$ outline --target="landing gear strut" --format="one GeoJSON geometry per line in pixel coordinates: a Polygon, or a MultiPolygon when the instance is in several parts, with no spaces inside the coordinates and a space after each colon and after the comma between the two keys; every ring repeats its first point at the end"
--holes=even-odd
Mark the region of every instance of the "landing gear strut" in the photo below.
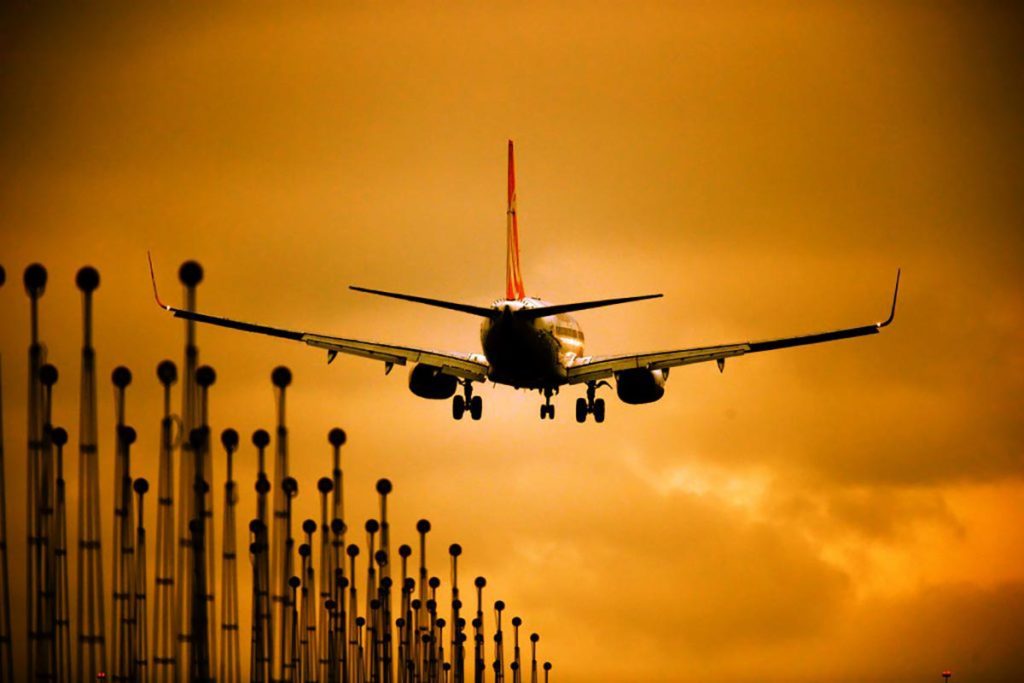
{"type": "Polygon", "coordinates": [[[473,395],[472,381],[468,379],[464,379],[459,381],[463,388],[463,395],[457,395],[453,398],[452,409],[452,415],[454,419],[461,420],[464,414],[468,410],[473,420],[479,420],[482,415],[482,397],[473,395]]]}
{"type": "Polygon", "coordinates": [[[594,418],[595,422],[602,423],[605,417],[605,403],[603,399],[595,398],[597,389],[603,386],[610,387],[609,383],[605,381],[596,382],[592,381],[587,383],[587,393],[586,398],[578,398],[576,404],[576,418],[577,422],[581,423],[585,422],[588,414],[592,414],[594,418]]]}
{"type": "Polygon", "coordinates": [[[540,407],[540,417],[542,420],[548,418],[553,420],[555,416],[555,406],[550,403],[553,392],[552,388],[544,388],[543,392],[545,399],[545,404],[540,407]]]}

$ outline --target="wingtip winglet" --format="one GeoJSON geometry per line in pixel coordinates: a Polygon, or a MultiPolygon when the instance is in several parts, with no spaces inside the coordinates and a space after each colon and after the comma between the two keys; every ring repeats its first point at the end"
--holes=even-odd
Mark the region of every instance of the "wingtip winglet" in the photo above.
{"type": "Polygon", "coordinates": [[[147,251],[147,255],[154,296],[158,306],[167,311],[171,311],[172,309],[161,301],[158,293],[151,253],[152,252],[147,251]]]}
{"type": "Polygon", "coordinates": [[[894,321],[896,310],[899,288],[901,273],[901,269],[898,267],[890,313],[887,319],[883,322],[877,323],[877,327],[880,329],[889,325],[894,321]]]}

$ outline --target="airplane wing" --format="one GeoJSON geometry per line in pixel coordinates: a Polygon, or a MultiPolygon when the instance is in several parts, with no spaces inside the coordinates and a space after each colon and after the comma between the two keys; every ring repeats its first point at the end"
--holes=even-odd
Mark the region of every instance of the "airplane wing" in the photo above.
{"type": "MultiPolygon", "coordinates": [[[[384,362],[389,370],[392,365],[405,365],[409,362],[422,363],[439,368],[442,373],[475,381],[486,381],[489,368],[485,358],[478,354],[437,351],[303,332],[244,322],[228,318],[218,317],[168,306],[161,301],[157,292],[155,280],[153,275],[154,294],[158,305],[176,317],[212,325],[303,342],[312,347],[327,350],[329,363],[339,353],[343,353],[384,362]]],[[[152,261],[150,267],[152,276],[152,261]]]]}
{"type": "Polygon", "coordinates": [[[710,361],[718,361],[720,370],[724,367],[725,359],[750,353],[819,343],[876,334],[894,320],[900,275],[898,270],[890,315],[885,321],[868,325],[812,334],[759,341],[701,347],[649,353],[621,355],[580,359],[578,363],[567,368],[567,382],[574,384],[604,379],[622,371],[640,368],[654,370],[710,361]]]}

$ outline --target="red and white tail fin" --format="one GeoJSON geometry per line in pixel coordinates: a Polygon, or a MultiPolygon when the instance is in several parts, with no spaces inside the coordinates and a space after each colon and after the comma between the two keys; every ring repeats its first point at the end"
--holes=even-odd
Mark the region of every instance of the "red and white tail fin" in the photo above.
{"type": "Polygon", "coordinates": [[[506,298],[512,300],[521,300],[525,298],[525,293],[520,266],[519,238],[516,211],[516,199],[513,142],[509,139],[508,146],[508,198],[507,221],[507,251],[506,274],[506,298]]]}

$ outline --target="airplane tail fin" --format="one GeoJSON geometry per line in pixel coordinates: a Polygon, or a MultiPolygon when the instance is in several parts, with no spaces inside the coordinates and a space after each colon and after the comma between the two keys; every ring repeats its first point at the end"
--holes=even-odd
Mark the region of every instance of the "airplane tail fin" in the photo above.
{"type": "Polygon", "coordinates": [[[508,197],[507,220],[507,250],[506,273],[506,298],[512,300],[522,300],[526,297],[520,266],[520,255],[518,229],[516,210],[516,198],[513,141],[508,140],[508,197]]]}

